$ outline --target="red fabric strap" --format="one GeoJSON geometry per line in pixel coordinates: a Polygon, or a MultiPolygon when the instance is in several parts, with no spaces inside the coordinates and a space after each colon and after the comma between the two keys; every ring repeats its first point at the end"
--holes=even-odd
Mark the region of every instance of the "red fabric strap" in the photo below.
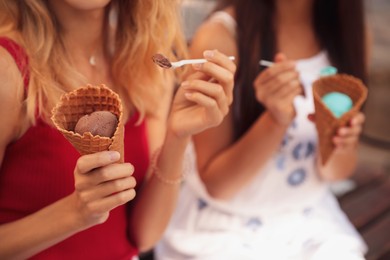
{"type": "Polygon", "coordinates": [[[28,57],[24,49],[19,45],[15,42],[9,38],[5,37],[0,37],[0,46],[1,46],[7,50],[13,58],[15,62],[23,77],[25,90],[27,90],[27,89],[29,82],[28,57]]]}

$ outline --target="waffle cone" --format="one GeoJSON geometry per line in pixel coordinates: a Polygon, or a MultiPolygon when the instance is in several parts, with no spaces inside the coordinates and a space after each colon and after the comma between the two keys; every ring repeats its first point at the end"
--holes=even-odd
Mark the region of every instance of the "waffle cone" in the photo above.
{"type": "Polygon", "coordinates": [[[104,85],[97,86],[87,85],[65,94],[61,97],[60,101],[53,109],[51,118],[55,126],[75,148],[82,155],[108,150],[113,151],[117,151],[121,154],[120,162],[124,162],[124,134],[123,113],[121,101],[118,95],[104,85]],[[116,115],[118,119],[118,125],[112,137],[103,137],[98,135],[94,136],[89,132],[87,132],[82,135],[74,132],[75,125],[81,117],[96,111],[108,111],[116,115]]]}
{"type": "Polygon", "coordinates": [[[360,79],[348,75],[342,74],[337,74],[335,75],[323,77],[317,80],[313,84],[313,90],[315,110],[315,123],[318,135],[320,152],[323,166],[327,162],[334,149],[332,139],[336,134],[338,128],[345,126],[354,115],[357,114],[367,97],[367,89],[360,79]],[[322,101],[322,97],[326,94],[335,91],[348,95],[353,100],[353,108],[338,118],[335,117],[322,101]]]}

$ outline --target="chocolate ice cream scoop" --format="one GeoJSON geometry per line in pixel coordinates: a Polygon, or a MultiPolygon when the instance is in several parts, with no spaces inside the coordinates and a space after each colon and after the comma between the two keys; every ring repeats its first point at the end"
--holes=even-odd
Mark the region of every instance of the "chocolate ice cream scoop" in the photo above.
{"type": "Polygon", "coordinates": [[[82,135],[86,132],[90,132],[93,135],[97,135],[111,138],[113,135],[117,127],[118,121],[117,116],[112,113],[108,111],[96,111],[84,116],[79,119],[75,127],[74,132],[78,133],[78,134],[82,135]]]}

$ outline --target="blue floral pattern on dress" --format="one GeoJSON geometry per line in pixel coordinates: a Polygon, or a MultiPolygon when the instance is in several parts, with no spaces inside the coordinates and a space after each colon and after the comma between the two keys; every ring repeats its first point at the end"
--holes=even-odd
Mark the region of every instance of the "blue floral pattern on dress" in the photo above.
{"type": "Polygon", "coordinates": [[[283,137],[282,141],[280,145],[280,148],[278,149],[283,149],[288,145],[292,138],[292,136],[288,134],[285,134],[283,137]]]}
{"type": "Polygon", "coordinates": [[[285,166],[286,156],[281,154],[276,158],[276,165],[277,169],[281,171],[284,170],[285,166]]]}
{"type": "Polygon", "coordinates": [[[314,154],[315,150],[315,147],[313,143],[311,142],[307,142],[309,143],[298,143],[294,148],[292,152],[293,158],[296,160],[300,160],[304,158],[307,158],[313,154],[314,154]]]}
{"type": "Polygon", "coordinates": [[[208,206],[206,205],[208,205],[206,201],[200,198],[198,200],[198,210],[202,210],[204,208],[208,206]]]}
{"type": "Polygon", "coordinates": [[[312,155],[314,154],[315,150],[315,146],[313,142],[308,142],[306,151],[305,158],[307,158],[312,155]]]}
{"type": "Polygon", "coordinates": [[[286,146],[288,142],[289,137],[287,136],[289,135],[285,134],[282,141],[281,146],[282,148],[286,146]]]}
{"type": "Polygon", "coordinates": [[[262,227],[262,223],[261,220],[257,217],[253,217],[249,219],[245,224],[245,226],[251,229],[252,230],[257,230],[261,225],[262,227]]]}
{"type": "Polygon", "coordinates": [[[297,128],[297,124],[296,120],[293,120],[291,124],[290,123],[290,128],[294,129],[297,128]]]}
{"type": "Polygon", "coordinates": [[[293,157],[295,160],[299,160],[299,159],[303,158],[304,154],[303,148],[304,148],[303,144],[302,143],[298,143],[294,148],[292,154],[293,152],[293,157]]]}
{"type": "Polygon", "coordinates": [[[306,178],[306,173],[305,169],[301,168],[294,170],[288,177],[287,182],[292,186],[297,186],[303,183],[306,178]]]}

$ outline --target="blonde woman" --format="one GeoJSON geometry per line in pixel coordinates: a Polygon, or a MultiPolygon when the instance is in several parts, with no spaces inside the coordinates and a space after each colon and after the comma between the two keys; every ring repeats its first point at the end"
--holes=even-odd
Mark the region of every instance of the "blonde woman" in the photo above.
{"type": "Polygon", "coordinates": [[[76,1],[72,0],[22,1],[12,1],[2,0],[0,10],[0,105],[0,116],[3,120],[0,126],[0,259],[23,259],[28,258],[51,259],[129,259],[152,247],[163,231],[174,208],[181,178],[181,164],[183,153],[191,135],[218,124],[226,114],[232,98],[233,74],[236,66],[225,56],[217,51],[207,51],[203,54],[209,62],[195,68],[196,72],[183,82],[174,95],[174,76],[172,70],[164,71],[151,63],[151,56],[159,51],[173,58],[173,49],[181,58],[185,45],[180,31],[175,0],[138,0],[128,1],[112,0],[76,1]],[[104,83],[119,94],[125,106],[125,164],[116,163],[120,156],[117,152],[102,152],[81,157],[51,124],[50,112],[60,95],[87,83],[96,84],[104,83]],[[158,174],[146,175],[151,156],[161,149],[157,164],[158,174]]]}

